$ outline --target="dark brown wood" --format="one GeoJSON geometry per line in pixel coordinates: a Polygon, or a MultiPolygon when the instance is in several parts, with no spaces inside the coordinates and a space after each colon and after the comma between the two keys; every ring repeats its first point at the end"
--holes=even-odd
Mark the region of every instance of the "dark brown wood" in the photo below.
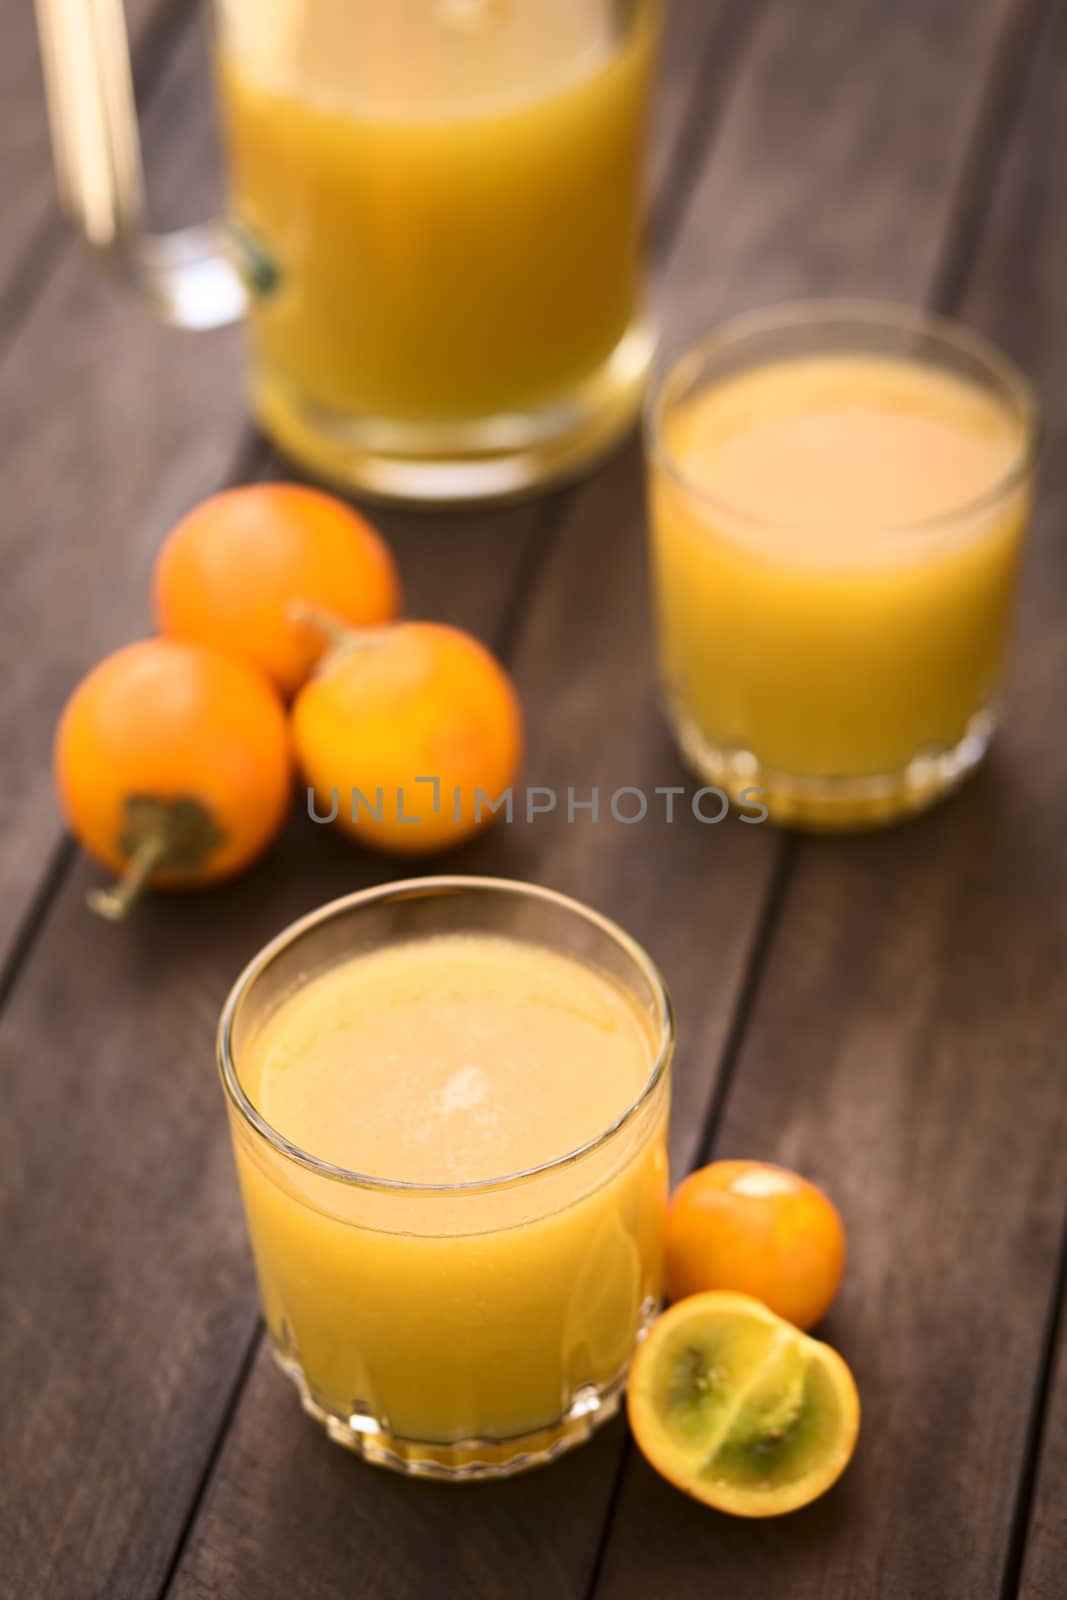
{"type": "Polygon", "coordinates": [[[1012,12],[1012,0],[969,6],[950,0],[924,5],[885,5],[876,0],[836,0],[819,8],[818,23],[803,5],[773,4],[758,32],[752,69],[735,84],[734,95],[676,251],[678,266],[666,280],[667,350],[677,350],[730,312],[797,296],[847,294],[918,300],[928,294],[931,272],[931,218],[945,224],[964,170],[989,82],[988,71],[1012,12]]]}
{"type": "Polygon", "coordinates": [[[1063,1309],[1061,1303],[1060,1322],[1059,1360],[1052,1368],[1053,1388],[1044,1422],[1043,1439],[1032,1515],[1024,1505],[1017,1528],[1019,1543],[1018,1560],[1022,1566],[1019,1600],[1061,1600],[1067,1578],[1067,1378],[1067,1341],[1062,1337],[1063,1309]]]}
{"type": "MultiPolygon", "coordinates": [[[[261,1349],[174,1579],[175,1600],[343,1595],[357,1573],[361,1593],[384,1596],[545,1592],[577,1597],[596,1576],[602,1515],[620,1459],[619,1430],[539,1479],[459,1494],[403,1485],[352,1462],[319,1439],[296,1441],[296,1406],[261,1349]]],[[[960,5],[932,40],[923,7],[866,14],[868,48],[880,47],[929,94],[936,82],[943,106],[934,143],[896,115],[902,79],[856,80],[846,96],[844,63],[860,49],[844,5],[825,18],[829,31],[840,25],[850,57],[818,51],[797,8],[780,6],[736,83],[712,157],[700,179],[700,203],[670,261],[662,301],[687,338],[720,312],[720,280],[728,301],[763,270],[763,242],[712,222],[740,216],[780,180],[774,150],[805,149],[830,97],[839,96],[835,153],[868,125],[889,129],[862,172],[837,155],[830,175],[792,163],[788,205],[798,185],[817,202],[827,182],[844,183],[847,198],[837,222],[836,248],[848,256],[855,288],[881,273],[885,212],[909,229],[909,246],[896,281],[898,293],[918,297],[931,280],[943,247],[950,200],[982,95],[978,64],[991,65],[1005,11],[960,5]],[[812,85],[808,97],[784,93],[789,63],[800,59],[812,85]],[[918,31],[923,51],[905,45],[918,31]],[[929,181],[931,159],[942,178],[929,181]]],[[[674,1131],[674,1159],[682,1167],[696,1156],[746,966],[756,943],[780,839],[734,821],[712,830],[684,818],[671,827],[572,824],[557,814],[529,829],[500,831],[469,853],[470,866],[520,874],[585,896],[622,917],[663,963],[682,1017],[674,1131]]],[[[555,788],[612,788],[683,782],[655,710],[648,636],[640,473],[633,451],[576,491],[544,580],[519,635],[514,664],[524,699],[534,712],[527,780],[555,788]]],[[[794,290],[818,287],[830,224],[809,257],[802,232],[788,241],[794,290]]],[[[645,1593],[674,1595],[675,1571],[687,1572],[686,1555],[659,1539],[655,1570],[642,1569],[645,1593]]],[[[704,1543],[700,1593],[715,1580],[714,1554],[704,1543]]],[[[733,1576],[731,1595],[763,1594],[733,1576]]]]}
{"type": "MultiPolygon", "coordinates": [[[[41,283],[70,245],[58,212],[53,189],[48,126],[41,75],[33,6],[18,0],[5,0],[0,16],[4,45],[0,58],[0,103],[3,107],[4,154],[9,176],[4,188],[3,255],[0,264],[0,346],[11,335],[40,290],[41,283]]],[[[186,5],[176,6],[173,0],[128,0],[126,11],[138,92],[144,104],[150,101],[164,57],[179,32],[190,24],[194,15],[186,5]]]]}
{"type": "Polygon", "coordinates": [[[219,1484],[170,1593],[187,1600],[238,1600],[279,1595],[291,1600],[327,1600],[352,1594],[422,1600],[437,1595],[513,1596],[517,1600],[582,1600],[595,1557],[623,1436],[621,1420],[549,1469],[496,1484],[463,1487],[412,1482],[375,1471],[342,1454],[316,1427],[302,1425],[290,1387],[261,1355],[242,1399],[240,1413],[226,1443],[219,1484]],[[259,1455],[271,1438],[279,1440],[266,1473],[259,1455]]]}
{"type": "MultiPolygon", "coordinates": [[[[140,307],[100,277],[80,250],[71,248],[50,276],[8,345],[0,377],[0,466],[8,509],[0,526],[0,641],[5,670],[0,676],[0,723],[5,731],[5,782],[0,788],[0,967],[10,949],[61,832],[49,781],[52,730],[65,697],[80,676],[102,654],[150,628],[146,593],[151,562],[162,533],[190,504],[219,485],[230,470],[243,426],[240,334],[189,335],[155,326],[140,307]]],[[[190,31],[171,60],[145,117],[146,144],[157,183],[178,211],[193,217],[211,192],[215,163],[202,41],[190,31]]]]}
{"type": "MultiPolygon", "coordinates": [[[[1067,433],[1067,290],[1052,263],[1063,257],[1067,176],[1053,153],[1067,132],[1061,91],[1067,36],[1062,7],[1056,33],[1044,35],[961,311],[1015,348],[1043,385],[1050,420],[1044,484],[1020,627],[1020,657],[1007,725],[988,769],[961,796],[911,826],[871,837],[801,843],[713,1152],[774,1158],[809,1172],[838,1198],[850,1230],[851,1260],[844,1293],[825,1330],[853,1364],[866,1405],[858,1458],[838,1489],[809,1511],[757,1529],[706,1513],[672,1492],[634,1456],[620,1496],[597,1595],[609,1600],[648,1594],[667,1567],[675,1600],[706,1595],[710,1576],[733,1598],[788,1592],[791,1600],[820,1597],[989,1600],[1012,1595],[1025,1520],[1028,1454],[1041,1397],[1042,1363],[1066,1218],[1067,1098],[1063,1093],[1064,967],[1067,960],[1067,752],[1052,730],[1062,723],[1067,651],[1061,620],[1067,561],[1062,535],[1067,496],[1061,449],[1067,433]]],[[[1046,1448],[1023,1594],[1049,1600],[1067,1587],[1063,1410],[1052,1409],[1044,1430],[1046,1448]]]]}
{"type": "Polygon", "coordinates": [[[1061,1600],[1067,1580],[1067,1399],[1067,1342],[1062,1335],[1063,1313],[1061,1304],[1060,1323],[1059,1360],[1053,1367],[1053,1389],[1043,1430],[1043,1444],[1031,1517],[1023,1514],[1018,1526],[1022,1575],[1019,1591],[1020,1600],[1061,1600]]]}
{"type": "MultiPolygon", "coordinates": [[[[1063,778],[1050,763],[1063,760],[1062,742],[1050,731],[1063,726],[1067,702],[1067,646],[1062,615],[1067,573],[1062,527],[1067,506],[1067,284],[1051,264],[1067,252],[1067,180],[1054,151],[1067,137],[1067,109],[1062,90],[1067,64],[1067,14],[1060,4],[1045,35],[1017,137],[1004,170],[991,223],[988,248],[996,250],[1002,271],[977,281],[971,303],[985,325],[1010,329],[1013,347],[1040,379],[1047,411],[1043,511],[1027,588],[1022,660],[1015,693],[1009,745],[999,766],[1009,795],[1015,849],[1029,858],[1028,881],[1038,883],[1043,857],[1063,861],[1063,778]]],[[[1050,1304],[1043,1319],[1036,1305],[1030,1335],[1048,1332],[1050,1394],[1041,1396],[1039,1373],[1017,1402],[1027,1406],[1040,1446],[1032,1504],[1022,1494],[1016,1506],[1016,1564],[1021,1567],[1020,1600],[1059,1600],[1067,1589],[1067,1216],[1062,1226],[1058,1321],[1050,1304]],[[1049,1402],[1044,1416],[1038,1410],[1042,1397],[1049,1402]]],[[[1042,1206],[1021,1233],[1020,1252],[1046,1263],[1052,1255],[1056,1205],[1067,1193],[1061,1150],[1042,1176],[1048,1188],[1042,1206]]],[[[1064,1094],[1064,1043],[1047,996],[1035,987],[1026,997],[1027,1033],[1047,1029],[1048,1101],[1062,1113],[1064,1094]]],[[[1044,945],[1049,917],[1057,917],[1063,946],[1062,868],[1053,872],[1035,891],[1035,905],[1018,917],[1013,943],[1044,945]]],[[[1062,970],[1049,980],[1053,994],[1062,986],[1062,970]]],[[[1041,1173],[1033,1156],[1032,1182],[1041,1173]]]]}

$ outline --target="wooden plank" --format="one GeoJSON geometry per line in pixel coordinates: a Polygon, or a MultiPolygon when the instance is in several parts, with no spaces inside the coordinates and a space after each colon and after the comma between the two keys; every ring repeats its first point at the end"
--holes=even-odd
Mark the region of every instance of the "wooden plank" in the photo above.
{"type": "MultiPolygon", "coordinates": [[[[1,1558],[16,1590],[44,1600],[83,1592],[139,1600],[159,1591],[258,1323],[211,1054],[214,1018],[233,974],[267,935],[309,906],[398,869],[298,820],[274,857],[242,881],[216,893],[148,903],[129,930],[101,930],[80,903],[95,870],[80,863],[61,891],[9,1004],[0,1041],[9,1112],[0,1137],[0,1193],[10,1235],[0,1319],[0,1367],[10,1388],[0,1408],[0,1452],[18,1468],[1,1558]]],[[[445,616],[505,641],[541,544],[558,522],[561,496],[507,512],[447,517],[390,516],[385,521],[405,573],[412,611],[445,616]]],[[[230,406],[213,408],[214,367],[202,356],[175,408],[190,408],[163,491],[148,498],[166,458],[130,467],[136,485],[121,502],[102,471],[114,457],[115,428],[100,425],[99,471],[88,479],[137,532],[138,565],[116,583],[99,566],[107,525],[98,512],[91,524],[94,558],[84,557],[61,613],[78,653],[100,649],[100,633],[126,631],[139,611],[147,564],[161,527],[223,467],[211,454],[213,428],[233,450],[230,406]],[[81,605],[103,604],[104,617],[83,621],[81,605]]],[[[51,723],[51,704],[72,672],[60,642],[44,663],[45,690],[35,700],[21,687],[10,704],[12,725],[51,723]]],[[[43,605],[52,577],[73,565],[45,540],[20,573],[23,610],[43,605]]],[[[23,851],[42,839],[32,814],[45,786],[43,753],[36,743],[26,748],[33,774],[19,818],[23,851]]],[[[72,340],[89,286],[79,281],[63,288],[72,340]]],[[[63,392],[66,367],[51,367],[41,399],[63,392]]],[[[181,62],[174,72],[178,95],[190,93],[181,62]]],[[[56,327],[33,350],[45,361],[56,327]]],[[[477,846],[455,862],[478,867],[477,846]]],[[[92,300],[93,316],[106,319],[106,306],[92,300]]],[[[588,1535],[573,1516],[574,1539],[588,1535]]]]}
{"type": "MultiPolygon", "coordinates": [[[[1055,9],[989,230],[987,249],[1011,267],[1012,298],[1029,309],[1018,323],[1007,310],[1008,268],[1001,283],[991,274],[976,286],[975,309],[985,325],[1012,327],[1014,348],[1038,376],[1046,407],[1047,426],[1043,468],[1045,504],[1027,588],[1024,634],[1027,644],[1017,679],[1010,736],[1013,742],[1000,765],[1011,790],[1011,811],[1021,831],[1014,848],[1030,856],[1045,848],[1062,863],[1065,846],[1049,759],[1055,760],[1059,743],[1048,731],[1062,725],[1067,664],[1062,610],[1067,564],[1061,529],[1067,500],[1067,290],[1061,268],[1067,246],[1066,176],[1055,152],[1067,138],[1067,110],[1061,86],[1067,66],[1067,10],[1062,3],[1055,9]],[[1038,792],[1042,797],[1034,834],[1028,813],[1038,792]],[[1037,760],[1032,775],[1024,765],[1028,758],[1037,760]],[[1026,779],[1016,792],[1013,774],[1026,779]]],[[[1032,1504],[1022,1495],[1016,1507],[1017,1565],[1021,1567],[1020,1600],[1060,1600],[1067,1585],[1067,1218],[1063,1218],[1058,1309],[1050,1306],[1047,1320],[1049,1380],[1046,1414],[1040,1415],[1040,1378],[1017,1398],[1020,1410],[1029,1405],[1035,1443],[1040,1442],[1032,1504]]],[[[1051,1260],[1056,1199],[1066,1188],[1062,1147],[1044,1175],[1043,1207],[1034,1218],[1040,1231],[1020,1234],[1020,1249],[1040,1251],[1040,1266],[1051,1260]]],[[[1022,937],[1029,943],[1047,939],[1046,922],[1059,912],[1062,950],[1063,905],[1056,880],[1036,884],[1034,909],[1024,912],[1022,937]]],[[[1049,1096],[1063,1100],[1063,1049],[1044,995],[1035,989],[1026,1000],[1048,1029],[1049,1096]]],[[[1040,1313],[1034,1308],[1032,1336],[1038,1337],[1040,1313]]]]}
{"type": "MultiPolygon", "coordinates": [[[[481,1488],[470,1494],[400,1483],[351,1461],[320,1439],[300,1439],[293,1403],[261,1350],[170,1592],[175,1600],[340,1597],[358,1571],[362,1595],[381,1597],[453,1591],[476,1595],[543,1593],[547,1561],[550,1592],[564,1597],[584,1595],[598,1567],[600,1525],[621,1457],[622,1430],[526,1483],[481,1488]],[[529,1547],[515,1536],[525,1524],[529,1547]]],[[[729,229],[707,224],[739,213],[775,181],[765,162],[770,148],[805,149],[830,87],[844,77],[854,90],[839,112],[841,142],[869,120],[887,122],[894,134],[843,198],[838,239],[860,281],[875,268],[882,230],[870,222],[888,205],[912,230],[911,254],[895,283],[900,294],[921,295],[940,255],[948,203],[974,118],[983,74],[995,52],[1003,7],[958,5],[935,55],[918,63],[898,48],[898,36],[926,28],[919,3],[900,9],[867,7],[864,53],[887,52],[939,84],[944,107],[933,157],[944,186],[918,182],[931,155],[891,113],[902,88],[898,79],[849,78],[843,57],[809,59],[808,19],[782,3],[741,75],[700,186],[700,204],[669,264],[662,303],[688,337],[719,310],[719,280],[740,286],[747,276],[729,229]],[[809,85],[783,100],[781,74],[790,57],[809,85]],[[769,145],[740,138],[734,118],[746,129],[776,128],[769,145]]],[[[533,878],[591,899],[621,917],[661,961],[678,1003],[682,1026],[675,1097],[674,1156],[678,1167],[695,1158],[773,868],[777,838],[738,822],[703,828],[683,809],[677,823],[627,827],[550,815],[529,828],[499,832],[477,847],[477,865],[533,878]]],[[[655,710],[649,645],[639,462],[632,451],[577,491],[534,606],[520,636],[515,665],[524,699],[539,712],[533,723],[527,781],[558,790],[600,784],[603,805],[615,787],[684,783],[655,710]]],[[[817,286],[826,240],[808,258],[802,234],[792,241],[795,288],[817,286]]],[[[644,1572],[645,1593],[674,1595],[675,1553],[661,1540],[656,1573],[644,1572]]],[[[822,19],[830,35],[840,26],[853,53],[860,48],[843,2],[822,19]]],[[[821,187],[825,175],[794,168],[793,183],[821,187]]],[[[701,1593],[717,1574],[713,1561],[704,1563],[701,1593]]],[[[753,256],[747,266],[758,279],[762,259],[753,256]]]]}
{"type": "Polygon", "coordinates": [[[1053,1385],[1043,1432],[1043,1441],[1032,1514],[1027,1515],[1030,1508],[1022,1505],[1019,1525],[1022,1573],[1018,1600],[1062,1600],[1067,1572],[1067,1342],[1062,1333],[1064,1315],[1061,1303],[1059,1357],[1053,1368],[1053,1385]]]}
{"type": "Polygon", "coordinates": [[[294,1397],[269,1360],[259,1358],[242,1400],[240,1420],[226,1444],[221,1470],[222,1494],[212,1494],[208,1511],[171,1591],[185,1600],[241,1600],[278,1595],[290,1600],[334,1600],[353,1593],[407,1600],[430,1600],[433,1595],[506,1595],[517,1600],[580,1600],[595,1551],[623,1435],[619,1420],[547,1470],[495,1484],[462,1487],[409,1481],[366,1467],[346,1456],[294,1412],[294,1397]],[[272,1436],[280,1442],[266,1474],[258,1453],[272,1436]]]}
{"type": "Polygon", "coordinates": [[[820,6],[817,24],[803,6],[774,5],[760,31],[757,70],[740,83],[677,252],[679,267],[664,282],[668,354],[689,342],[727,313],[796,296],[844,294],[915,300],[925,298],[931,283],[931,218],[942,217],[965,169],[989,66],[1011,8],[1011,0],[968,6],[957,0],[887,6],[873,0],[820,6]]]}
{"type": "MultiPolygon", "coordinates": [[[[240,337],[234,332],[194,336],[156,326],[136,304],[100,278],[80,252],[70,252],[49,279],[9,346],[0,374],[0,408],[5,418],[0,454],[8,511],[0,531],[0,632],[7,669],[0,677],[0,719],[5,729],[8,778],[0,791],[0,968],[60,834],[50,783],[50,744],[55,719],[70,687],[98,656],[149,626],[146,593],[151,560],[162,533],[192,501],[216,487],[230,471],[243,427],[240,337]]],[[[160,186],[183,213],[191,216],[209,191],[215,163],[201,41],[191,30],[176,53],[146,115],[146,142],[160,186]]]]}
{"type": "MultiPolygon", "coordinates": [[[[44,278],[74,242],[62,223],[55,200],[49,134],[33,8],[23,0],[6,0],[2,12],[4,48],[0,56],[0,134],[8,169],[17,175],[17,182],[6,184],[0,230],[4,250],[0,259],[0,335],[6,340],[40,291],[44,278]]],[[[164,52],[171,47],[178,33],[193,24],[188,8],[175,6],[172,0],[128,0],[126,8],[137,91],[142,103],[147,103],[156,84],[164,52]]]]}
{"type": "MultiPolygon", "coordinates": [[[[913,825],[865,838],[803,842],[713,1153],[767,1157],[807,1171],[839,1199],[850,1231],[851,1257],[844,1293],[825,1330],[854,1366],[865,1403],[865,1427],[856,1461],[841,1485],[811,1510],[756,1529],[706,1512],[671,1490],[634,1455],[620,1495],[597,1595],[612,1600],[648,1594],[670,1566],[672,1600],[706,1595],[709,1572],[732,1600],[764,1596],[963,1600],[1013,1594],[1019,1515],[1025,1515],[1026,1468],[1065,1219],[1067,1107],[1062,1091],[1067,947],[1067,753],[1058,737],[1067,664],[1061,609],[1067,574],[1062,525],[1067,508],[1067,292],[1062,281],[1067,177],[1055,154],[1067,133],[1060,83],[1067,59],[1067,18],[1059,7],[1056,32],[1039,40],[1035,70],[960,312],[1015,349],[1044,389],[1049,424],[1042,501],[1028,570],[1010,715],[987,771],[956,799],[913,825]]],[[[1067,1374],[1061,1357],[1061,1384],[1044,1432],[1046,1446],[1023,1594],[1030,1600],[1052,1600],[1064,1593],[1067,1374]]]]}

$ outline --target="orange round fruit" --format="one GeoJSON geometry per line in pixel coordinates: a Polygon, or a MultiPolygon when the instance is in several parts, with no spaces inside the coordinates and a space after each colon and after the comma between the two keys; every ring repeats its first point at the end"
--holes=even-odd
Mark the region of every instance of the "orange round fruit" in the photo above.
{"type": "Polygon", "coordinates": [[[669,1204],[665,1242],[665,1266],[668,1297],[674,1300],[712,1289],[739,1291],[757,1297],[775,1313],[803,1329],[813,1327],[828,1310],[838,1290],[845,1263],[845,1232],[838,1210],[820,1189],[788,1169],[756,1161],[722,1160],[694,1172],[678,1187],[669,1204]]]}
{"type": "Polygon", "coordinates": [[[390,853],[425,854],[449,848],[493,821],[495,803],[513,783],[521,760],[523,734],[520,706],[508,675],[488,650],[470,635],[444,624],[401,623],[331,653],[293,703],[292,724],[298,764],[313,794],[315,818],[330,820],[371,847],[390,853]]]}
{"type": "Polygon", "coordinates": [[[104,660],[76,687],[63,712],[55,736],[54,767],[60,803],[73,833],[94,857],[129,880],[122,893],[98,896],[98,909],[119,916],[141,885],[184,887],[213,881],[239,871],[259,855],[279,829],[288,809],[292,780],[291,746],[284,707],[268,679],[247,664],[205,645],[167,638],[129,644],[104,660]]]}
{"type": "Polygon", "coordinates": [[[204,501],[174,527],[158,553],[153,580],[154,613],[161,633],[201,641],[242,657],[268,675],[287,698],[307,679],[325,646],[321,631],[300,618],[300,608],[317,608],[352,626],[377,625],[397,617],[401,587],[392,554],[368,520],[333,496],[295,484],[274,483],[233,488],[204,501]]]}
{"type": "Polygon", "coordinates": [[[850,1368],[836,1351],[799,1331],[749,1295],[715,1290],[682,1299],[655,1322],[633,1356],[626,1405],[633,1435],[649,1463],[680,1490],[719,1510],[744,1517],[768,1517],[796,1510],[820,1496],[839,1478],[853,1455],[860,1425],[860,1402],[850,1368]]]}

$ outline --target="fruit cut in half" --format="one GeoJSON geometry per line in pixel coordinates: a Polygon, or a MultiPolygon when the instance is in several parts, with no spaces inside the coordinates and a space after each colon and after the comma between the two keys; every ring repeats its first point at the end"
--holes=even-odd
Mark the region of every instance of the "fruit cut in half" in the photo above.
{"type": "Polygon", "coordinates": [[[652,1466],[682,1491],[720,1510],[745,1517],[766,1517],[798,1509],[824,1493],[841,1476],[853,1453],[859,1429],[859,1399],[850,1368],[834,1350],[802,1333],[746,1294],[711,1290],[679,1301],[658,1319],[635,1354],[629,1382],[628,1413],[635,1439],[652,1466]]]}

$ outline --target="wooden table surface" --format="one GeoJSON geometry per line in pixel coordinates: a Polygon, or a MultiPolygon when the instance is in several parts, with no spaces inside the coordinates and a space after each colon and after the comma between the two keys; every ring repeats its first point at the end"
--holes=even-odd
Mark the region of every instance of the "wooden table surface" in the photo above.
{"type": "MultiPolygon", "coordinates": [[[[305,1419],[265,1348],[213,1061],[215,1015],[242,962],[294,915],[397,871],[299,818],[272,857],[224,891],[148,902],[124,928],[94,922],[83,898],[99,875],[63,838],[48,773],[51,730],[66,692],[95,658],[147,629],[147,573],[163,532],[190,503],[225,484],[284,471],[245,420],[239,333],[197,337],[159,329],[94,275],[53,204],[30,6],[5,0],[0,119],[7,154],[0,267],[2,470],[0,905],[2,1303],[0,1307],[0,1594],[7,1600],[420,1600],[424,1596],[701,1600],[1062,1600],[1067,1593],[1067,1340],[1060,1336],[1067,1244],[1067,469],[1067,3],[1039,0],[677,0],[671,10],[654,152],[652,246],[670,348],[737,308],[798,293],[858,292],[926,303],[962,316],[1003,341],[1036,377],[1047,407],[1047,447],[1007,724],[982,775],[930,816],[867,838],[801,838],[737,824],[570,825],[559,814],[497,830],[433,868],[526,877],[580,896],[620,919],[662,963],[681,1018],[672,1146],[675,1175],[715,1154],[749,1154],[795,1165],[832,1191],[849,1225],[852,1262],[825,1332],[855,1367],[865,1424],[854,1466],[823,1502],[772,1524],[736,1523],[689,1502],[652,1475],[617,1422],[558,1465],[500,1485],[456,1488],[407,1482],[350,1459],[305,1419]]],[[[507,659],[529,713],[528,783],[610,790],[683,781],[654,701],[640,455],[634,443],[586,481],[515,509],[431,516],[390,511],[382,520],[400,558],[412,609],[471,627],[507,659]]],[[[189,220],[211,203],[217,185],[203,45],[185,0],[137,0],[129,6],[152,184],[170,220],[189,220]]]]}

